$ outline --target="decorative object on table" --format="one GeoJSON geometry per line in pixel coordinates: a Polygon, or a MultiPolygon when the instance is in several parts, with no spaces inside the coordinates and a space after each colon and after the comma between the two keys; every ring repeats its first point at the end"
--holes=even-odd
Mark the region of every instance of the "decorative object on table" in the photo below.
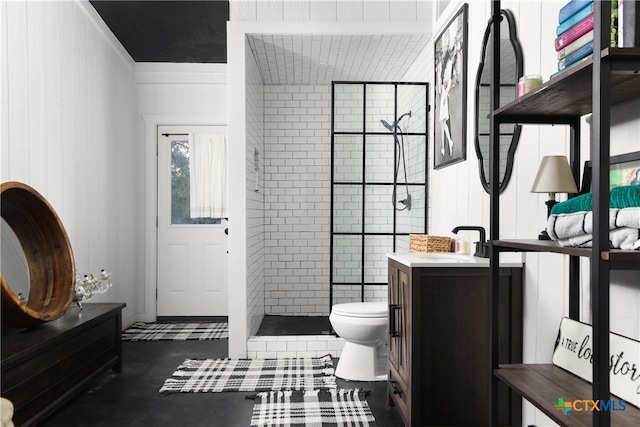
{"type": "Polygon", "coordinates": [[[535,90],[541,87],[543,83],[541,75],[526,75],[528,76],[523,76],[519,78],[518,85],[518,96],[520,97],[531,91],[535,90]]]}
{"type": "MultiPolygon", "coordinates": [[[[479,164],[480,183],[488,194],[490,190],[490,160],[489,149],[491,144],[490,131],[490,107],[492,89],[491,84],[491,70],[493,66],[492,49],[492,43],[494,30],[493,17],[491,17],[487,25],[483,40],[481,56],[476,78],[475,97],[475,149],[479,164]]],[[[495,108],[499,108],[513,101],[517,98],[519,78],[523,75],[523,58],[522,49],[517,36],[515,17],[511,11],[503,8],[500,12],[502,19],[500,26],[500,77],[499,81],[500,95],[495,108]]],[[[499,128],[499,150],[500,154],[499,185],[498,191],[502,193],[508,185],[513,169],[513,162],[521,131],[521,125],[502,123],[499,128]]]]}
{"type": "Polygon", "coordinates": [[[466,152],[467,66],[467,25],[468,5],[465,3],[437,37],[434,47],[435,80],[435,104],[434,115],[435,119],[434,158],[434,168],[438,169],[458,162],[466,160],[466,152]]]}
{"type": "Polygon", "coordinates": [[[341,426],[364,427],[373,427],[377,425],[372,412],[365,398],[368,392],[360,389],[340,389],[336,390],[321,390],[273,391],[260,393],[253,397],[256,401],[254,406],[251,422],[251,427],[273,427],[277,426],[296,427],[312,426],[317,427],[341,426]]]}
{"type": "Polygon", "coordinates": [[[0,279],[2,290],[2,322],[10,327],[25,328],[60,318],[68,310],[74,295],[74,257],[69,239],[61,221],[53,208],[43,196],[30,186],[19,182],[6,182],[1,184],[1,209],[3,236],[3,255],[5,255],[5,228],[9,228],[15,239],[10,245],[22,254],[23,269],[28,270],[24,284],[9,283],[9,264],[3,263],[3,270],[0,279]]]}
{"type": "Polygon", "coordinates": [[[409,253],[439,252],[452,252],[452,240],[450,237],[419,234],[409,234],[409,253]]]}
{"type": "Polygon", "coordinates": [[[202,322],[196,323],[192,322],[188,323],[184,322],[168,323],[151,323],[137,322],[122,332],[122,341],[169,341],[202,340],[227,339],[229,335],[228,322],[202,322]]]}
{"type": "Polygon", "coordinates": [[[98,277],[95,277],[93,273],[91,273],[82,277],[76,272],[76,280],[75,291],[73,301],[78,307],[82,308],[82,301],[91,299],[94,294],[100,294],[104,293],[113,286],[112,279],[112,273],[108,273],[103,269],[98,277]]]}
{"type": "MultiPolygon", "coordinates": [[[[557,156],[544,156],[541,161],[531,189],[532,193],[548,193],[549,198],[546,203],[547,209],[547,219],[551,215],[551,211],[554,205],[558,203],[556,199],[556,193],[578,193],[577,187],[566,157],[557,156]]],[[[541,240],[551,240],[545,228],[537,237],[541,240]]]]}
{"type": "Polygon", "coordinates": [[[161,394],[193,392],[268,391],[277,390],[309,390],[325,388],[336,388],[333,363],[331,356],[327,355],[319,358],[240,359],[186,359],[160,389],[161,394]]]}

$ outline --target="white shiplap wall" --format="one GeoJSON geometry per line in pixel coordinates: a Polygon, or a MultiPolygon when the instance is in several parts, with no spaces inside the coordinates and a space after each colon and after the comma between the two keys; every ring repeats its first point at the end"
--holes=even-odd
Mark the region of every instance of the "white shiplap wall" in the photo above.
{"type": "Polygon", "coordinates": [[[136,214],[141,193],[136,171],[139,159],[136,143],[136,102],[132,60],[87,2],[64,1],[56,2],[9,1],[0,3],[2,36],[0,49],[2,53],[2,181],[12,180],[21,181],[35,188],[49,201],[59,215],[68,233],[74,252],[77,269],[81,274],[96,273],[102,268],[113,272],[115,285],[107,294],[94,297],[95,302],[115,301],[128,303],[123,313],[125,325],[133,321],[136,310],[136,289],[142,284],[142,271],[140,263],[140,217],[136,214]]]}

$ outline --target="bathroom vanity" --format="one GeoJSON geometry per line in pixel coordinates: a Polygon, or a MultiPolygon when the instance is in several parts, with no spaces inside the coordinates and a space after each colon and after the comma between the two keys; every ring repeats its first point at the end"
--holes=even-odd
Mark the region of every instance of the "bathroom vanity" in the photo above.
{"type": "MultiPolygon", "coordinates": [[[[449,253],[426,253],[388,254],[389,329],[388,404],[396,406],[406,426],[487,426],[489,419],[489,305],[489,259],[449,253]]],[[[500,319],[499,342],[500,363],[519,363],[522,357],[522,262],[500,263],[500,319]]],[[[500,401],[505,403],[499,416],[501,426],[519,426],[521,422],[521,399],[504,387],[500,391],[500,401]]]]}

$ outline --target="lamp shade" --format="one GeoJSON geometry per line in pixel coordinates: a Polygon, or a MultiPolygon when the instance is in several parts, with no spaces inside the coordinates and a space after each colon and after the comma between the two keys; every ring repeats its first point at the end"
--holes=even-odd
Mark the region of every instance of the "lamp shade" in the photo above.
{"type": "Polygon", "coordinates": [[[578,193],[577,187],[567,160],[566,156],[544,156],[541,161],[534,181],[531,190],[534,193],[578,193]]]}

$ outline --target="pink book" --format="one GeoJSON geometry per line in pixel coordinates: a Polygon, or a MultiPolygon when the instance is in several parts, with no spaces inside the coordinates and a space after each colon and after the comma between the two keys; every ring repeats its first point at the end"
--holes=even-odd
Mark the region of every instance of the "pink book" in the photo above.
{"type": "Polygon", "coordinates": [[[578,23],[562,34],[555,39],[555,50],[558,51],[580,37],[589,31],[593,29],[594,22],[594,18],[593,13],[586,18],[578,23]]]}

